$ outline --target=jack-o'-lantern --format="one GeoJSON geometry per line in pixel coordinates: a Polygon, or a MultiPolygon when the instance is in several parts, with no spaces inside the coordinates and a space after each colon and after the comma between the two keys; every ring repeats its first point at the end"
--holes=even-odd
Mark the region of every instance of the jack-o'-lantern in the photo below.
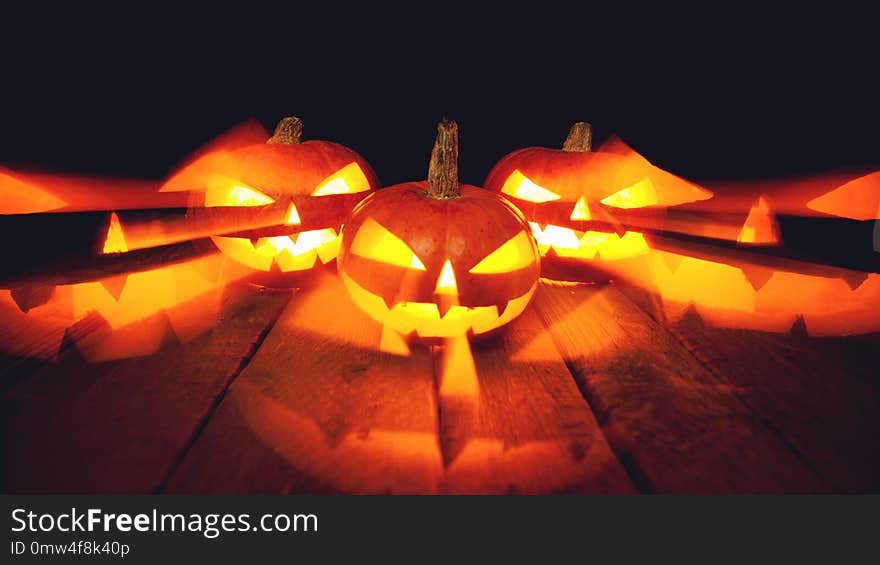
{"type": "Polygon", "coordinates": [[[328,141],[301,141],[302,121],[297,118],[284,118],[278,125],[273,136],[265,143],[244,145],[222,153],[222,159],[210,153],[202,158],[210,161],[200,168],[198,161],[188,168],[186,180],[196,178],[202,185],[203,195],[197,192],[187,215],[195,226],[207,218],[226,215],[240,219],[241,231],[211,236],[213,243],[225,255],[256,271],[253,281],[268,286],[295,286],[303,283],[311,269],[335,260],[339,245],[338,232],[344,219],[364,196],[378,185],[374,172],[366,161],[351,149],[328,141]]]}
{"type": "Polygon", "coordinates": [[[628,218],[635,219],[634,224],[643,224],[646,218],[654,225],[667,207],[709,198],[713,194],[652,166],[642,158],[630,158],[618,153],[591,150],[592,132],[590,124],[579,121],[573,125],[561,150],[541,147],[532,147],[514,151],[500,160],[488,175],[485,184],[486,188],[501,193],[522,210],[536,238],[542,256],[606,261],[633,257],[647,253],[648,245],[643,232],[629,228],[628,218]]]}
{"type": "Polygon", "coordinates": [[[360,203],[344,226],[338,264],[339,273],[353,301],[371,317],[400,335],[418,339],[484,336],[508,323],[524,311],[536,290],[540,271],[540,259],[536,244],[522,215],[502,197],[483,188],[459,184],[457,174],[457,123],[445,120],[438,125],[438,136],[432,154],[427,181],[405,183],[379,190],[360,203]]]}

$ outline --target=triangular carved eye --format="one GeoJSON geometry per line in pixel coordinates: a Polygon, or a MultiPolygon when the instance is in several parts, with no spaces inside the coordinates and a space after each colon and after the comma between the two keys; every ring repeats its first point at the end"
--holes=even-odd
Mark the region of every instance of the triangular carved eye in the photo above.
{"type": "Polygon", "coordinates": [[[511,272],[528,266],[534,263],[534,253],[531,241],[526,232],[523,231],[507,241],[468,271],[472,274],[495,274],[511,272]]]}
{"type": "Polygon", "coordinates": [[[560,195],[552,191],[538,185],[525,176],[517,168],[508,178],[501,189],[502,193],[507,194],[516,198],[530,202],[537,203],[542,203],[560,199],[560,195]]]}
{"type": "Polygon", "coordinates": [[[223,187],[218,184],[214,184],[208,188],[206,192],[205,207],[228,206],[236,206],[240,207],[261,206],[273,203],[275,200],[269,196],[255,189],[238,184],[232,184],[231,188],[230,186],[223,187]]]}
{"type": "Polygon", "coordinates": [[[408,245],[372,218],[368,218],[359,228],[351,245],[351,253],[366,258],[402,267],[425,271],[426,267],[410,248],[408,245]]]}
{"type": "Polygon", "coordinates": [[[808,209],[840,217],[864,221],[874,219],[880,220],[880,172],[876,172],[854,179],[825,194],[810,200],[806,205],[808,209]]]}
{"type": "Polygon", "coordinates": [[[658,196],[651,180],[647,178],[644,178],[634,184],[625,188],[621,189],[601,200],[601,203],[616,208],[625,209],[640,208],[659,204],[658,196]]]}
{"type": "Polygon", "coordinates": [[[348,194],[362,192],[369,190],[370,188],[369,182],[361,168],[356,162],[352,162],[323,180],[313,192],[312,195],[317,197],[329,195],[348,194]]]}

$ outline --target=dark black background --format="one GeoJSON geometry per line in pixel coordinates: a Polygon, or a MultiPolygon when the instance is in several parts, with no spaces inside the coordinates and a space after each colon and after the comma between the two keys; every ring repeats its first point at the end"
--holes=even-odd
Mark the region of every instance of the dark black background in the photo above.
{"type": "MultiPolygon", "coordinates": [[[[463,182],[480,184],[499,157],[524,145],[560,146],[572,121],[592,121],[598,142],[615,133],[656,164],[695,182],[800,176],[835,170],[880,168],[880,90],[877,86],[878,45],[871,14],[786,9],[750,11],[717,7],[674,11],[667,5],[649,12],[637,5],[559,7],[516,4],[481,15],[476,4],[463,9],[444,4],[411,5],[384,11],[373,5],[354,8],[333,5],[317,14],[298,4],[293,11],[246,13],[241,6],[211,7],[198,12],[103,7],[87,14],[82,7],[42,9],[36,14],[5,14],[0,41],[0,166],[72,174],[161,179],[199,147],[244,119],[257,118],[269,129],[285,114],[304,118],[306,139],[329,139],[350,146],[369,160],[385,185],[424,178],[437,122],[444,115],[460,122],[460,171],[463,182]]],[[[2,239],[27,237],[30,246],[7,246],[0,258],[4,270],[15,271],[46,263],[46,257],[93,245],[94,233],[60,243],[57,235],[75,231],[70,218],[57,218],[22,237],[19,223],[0,224],[2,239]]],[[[783,226],[787,243],[834,264],[845,253],[877,262],[871,246],[871,226],[844,223],[840,236],[827,237],[825,228],[783,226]]]]}
{"type": "Polygon", "coordinates": [[[880,166],[880,112],[875,81],[878,46],[867,15],[727,10],[646,12],[636,5],[623,5],[613,13],[592,8],[508,7],[489,16],[432,5],[383,12],[368,6],[355,11],[335,6],[322,15],[304,12],[245,15],[239,9],[210,8],[199,13],[165,12],[56,12],[9,18],[5,23],[0,113],[0,164],[65,172],[153,178],[164,176],[193,150],[244,118],[255,117],[271,128],[277,118],[290,113],[306,119],[305,137],[338,140],[366,156],[386,184],[423,177],[437,121],[443,114],[460,122],[462,179],[479,184],[497,159],[515,148],[532,145],[560,145],[572,120],[592,121],[599,140],[615,132],[658,165],[695,180],[799,175],[840,168],[880,166]]]}

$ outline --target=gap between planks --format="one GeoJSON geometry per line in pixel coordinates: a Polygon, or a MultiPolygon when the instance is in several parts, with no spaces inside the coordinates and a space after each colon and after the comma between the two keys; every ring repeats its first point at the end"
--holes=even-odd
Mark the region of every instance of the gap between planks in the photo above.
{"type": "MultiPolygon", "coordinates": [[[[255,339],[249,350],[242,358],[238,366],[228,377],[215,397],[197,422],[191,436],[180,451],[160,482],[153,491],[154,494],[161,493],[176,470],[180,465],[225,397],[229,388],[235,380],[248,365],[278,320],[284,309],[279,307],[267,321],[265,327],[255,339]]],[[[293,289],[289,291],[265,291],[263,292],[279,295],[289,294],[291,298],[298,290],[293,289]]]]}
{"type": "Polygon", "coordinates": [[[642,490],[661,493],[745,493],[826,492],[831,490],[752,410],[710,372],[670,334],[612,285],[571,284],[546,281],[533,302],[599,421],[616,454],[642,490]]]}
{"type": "Polygon", "coordinates": [[[167,485],[165,492],[268,493],[338,492],[357,493],[635,492],[633,485],[617,461],[552,342],[531,309],[497,338],[474,347],[474,361],[479,377],[479,400],[438,396],[437,359],[426,347],[413,346],[409,357],[392,356],[376,351],[382,329],[353,306],[337,278],[332,278],[297,296],[289,305],[252,360],[232,384],[213,417],[167,485]]]}
{"type": "MultiPolygon", "coordinates": [[[[880,486],[877,470],[880,465],[880,382],[877,378],[876,367],[880,366],[880,334],[834,337],[813,337],[807,335],[714,327],[703,321],[694,309],[690,307],[680,319],[661,323],[721,382],[727,385],[819,475],[841,492],[877,492],[880,486]]],[[[663,321],[665,317],[658,298],[629,285],[621,285],[621,290],[652,318],[663,321]]]]}
{"type": "MultiPolygon", "coordinates": [[[[45,365],[2,398],[6,438],[3,447],[7,462],[3,486],[8,492],[69,493],[145,493],[154,491],[189,441],[205,412],[252,347],[255,340],[289,300],[289,294],[266,296],[243,284],[226,288],[219,325],[185,344],[167,338],[156,353],[148,356],[86,364],[73,348],[57,362],[45,365]]],[[[158,313],[149,324],[162,324],[167,333],[171,331],[164,313],[158,313]]]]}

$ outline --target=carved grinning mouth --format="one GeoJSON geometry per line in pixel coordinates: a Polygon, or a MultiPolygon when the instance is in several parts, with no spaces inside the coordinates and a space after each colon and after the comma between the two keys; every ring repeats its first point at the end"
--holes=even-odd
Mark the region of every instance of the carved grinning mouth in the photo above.
{"type": "Polygon", "coordinates": [[[551,249],[558,256],[564,258],[576,258],[589,260],[598,257],[603,260],[623,259],[638,256],[648,252],[649,248],[644,236],[641,232],[625,231],[622,236],[614,232],[592,231],[593,230],[581,231],[550,224],[541,225],[535,222],[528,222],[537,241],[540,254],[545,257],[551,249]]]}
{"type": "Polygon", "coordinates": [[[339,248],[339,237],[334,227],[300,232],[295,234],[250,238],[215,236],[211,238],[222,251],[255,269],[267,271],[271,270],[273,262],[284,272],[311,269],[319,259],[325,264],[336,258],[339,248]]]}
{"type": "Polygon", "coordinates": [[[345,273],[341,273],[342,280],[354,301],[376,320],[403,335],[408,335],[414,332],[420,337],[454,337],[463,336],[470,330],[476,335],[488,332],[509,322],[521,314],[525,309],[537,288],[537,282],[521,296],[508,300],[500,310],[498,305],[467,307],[459,305],[451,305],[441,316],[440,308],[437,303],[420,302],[397,302],[390,308],[383,299],[362,287],[345,273]]]}

